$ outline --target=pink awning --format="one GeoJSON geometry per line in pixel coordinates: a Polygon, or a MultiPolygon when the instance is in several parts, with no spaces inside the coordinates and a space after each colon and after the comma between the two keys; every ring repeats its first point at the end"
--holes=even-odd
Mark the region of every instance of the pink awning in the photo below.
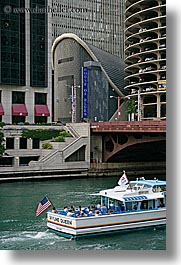
{"type": "Polygon", "coordinates": [[[13,104],[12,107],[12,115],[15,116],[28,116],[28,114],[27,109],[25,104],[13,104]]]}
{"type": "Polygon", "coordinates": [[[4,110],[2,104],[0,102],[0,116],[4,115],[4,110]]]}
{"type": "Polygon", "coordinates": [[[35,105],[35,116],[46,116],[46,117],[50,116],[50,113],[47,105],[35,105]]]}

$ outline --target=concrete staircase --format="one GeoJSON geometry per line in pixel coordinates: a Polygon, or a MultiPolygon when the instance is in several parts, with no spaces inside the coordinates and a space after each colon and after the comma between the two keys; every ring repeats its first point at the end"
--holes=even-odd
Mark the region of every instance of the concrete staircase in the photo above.
{"type": "Polygon", "coordinates": [[[49,150],[47,155],[45,155],[38,160],[40,161],[31,161],[29,164],[30,167],[41,167],[41,169],[45,169],[50,168],[57,169],[78,168],[76,167],[85,168],[89,168],[90,162],[90,124],[84,123],[77,123],[73,124],[67,124],[65,128],[65,130],[69,131],[73,136],[73,138],[69,138],[65,143],[53,143],[54,150],[49,150]],[[85,161],[66,162],[66,159],[78,150],[85,145],[85,161]]]}

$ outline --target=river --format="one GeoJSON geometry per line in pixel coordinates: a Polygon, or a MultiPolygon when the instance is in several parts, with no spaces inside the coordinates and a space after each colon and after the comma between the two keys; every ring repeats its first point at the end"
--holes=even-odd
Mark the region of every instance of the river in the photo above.
{"type": "Polygon", "coordinates": [[[138,230],[121,232],[116,234],[108,235],[77,239],[78,240],[67,239],[56,235],[56,234],[49,232],[46,226],[46,211],[38,217],[35,216],[35,211],[38,203],[46,194],[57,208],[61,208],[67,205],[69,206],[74,205],[76,206],[92,204],[92,197],[89,195],[100,190],[110,188],[116,185],[119,178],[113,177],[107,177],[105,178],[94,178],[59,179],[55,179],[43,181],[32,181],[0,183],[0,249],[3,250],[166,250],[166,227],[139,229],[138,230]]]}

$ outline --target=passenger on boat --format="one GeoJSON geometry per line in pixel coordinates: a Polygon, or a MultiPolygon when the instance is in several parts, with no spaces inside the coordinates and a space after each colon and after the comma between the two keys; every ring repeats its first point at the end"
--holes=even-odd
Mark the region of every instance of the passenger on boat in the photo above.
{"type": "Polygon", "coordinates": [[[102,213],[98,210],[96,210],[95,215],[96,216],[100,216],[101,214],[102,213]]]}
{"type": "Polygon", "coordinates": [[[68,216],[70,217],[74,215],[74,212],[71,210],[70,209],[67,213],[67,217],[68,216]]]}
{"type": "Polygon", "coordinates": [[[125,211],[125,205],[123,204],[121,204],[120,209],[122,212],[125,211]]]}
{"type": "Polygon", "coordinates": [[[107,208],[104,204],[102,207],[101,205],[101,211],[104,215],[105,214],[107,213],[107,208]]]}
{"type": "Polygon", "coordinates": [[[99,204],[97,204],[97,208],[100,208],[102,206],[99,204]]]}
{"type": "Polygon", "coordinates": [[[114,203],[111,202],[110,205],[110,209],[113,210],[115,209],[114,203]]]}
{"type": "Polygon", "coordinates": [[[72,213],[73,212],[75,212],[75,206],[71,206],[72,213]]]}
{"type": "Polygon", "coordinates": [[[83,211],[79,212],[76,216],[77,217],[86,217],[88,215],[83,211]]]}
{"type": "Polygon", "coordinates": [[[137,210],[137,204],[136,202],[133,206],[133,210],[137,210]]]}
{"type": "Polygon", "coordinates": [[[64,208],[64,212],[67,213],[68,213],[68,207],[66,205],[64,208]]]}
{"type": "Polygon", "coordinates": [[[57,213],[57,211],[55,207],[53,207],[52,210],[53,213],[57,213]]]}
{"type": "Polygon", "coordinates": [[[112,210],[110,209],[108,209],[107,213],[109,216],[112,212],[112,210]]]}
{"type": "Polygon", "coordinates": [[[93,207],[94,206],[88,206],[87,211],[88,216],[90,216],[94,215],[94,211],[95,211],[93,207]]]}

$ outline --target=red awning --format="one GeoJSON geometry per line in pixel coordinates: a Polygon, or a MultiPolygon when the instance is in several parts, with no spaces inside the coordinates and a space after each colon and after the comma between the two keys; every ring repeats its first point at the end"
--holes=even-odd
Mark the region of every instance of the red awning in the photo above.
{"type": "Polygon", "coordinates": [[[50,116],[50,113],[47,105],[35,105],[35,116],[46,116],[46,117],[50,116]]]}
{"type": "Polygon", "coordinates": [[[28,114],[27,109],[25,104],[13,104],[12,107],[12,115],[15,116],[28,116],[28,114]]]}
{"type": "Polygon", "coordinates": [[[4,110],[2,104],[0,102],[0,116],[4,115],[4,110]]]}

